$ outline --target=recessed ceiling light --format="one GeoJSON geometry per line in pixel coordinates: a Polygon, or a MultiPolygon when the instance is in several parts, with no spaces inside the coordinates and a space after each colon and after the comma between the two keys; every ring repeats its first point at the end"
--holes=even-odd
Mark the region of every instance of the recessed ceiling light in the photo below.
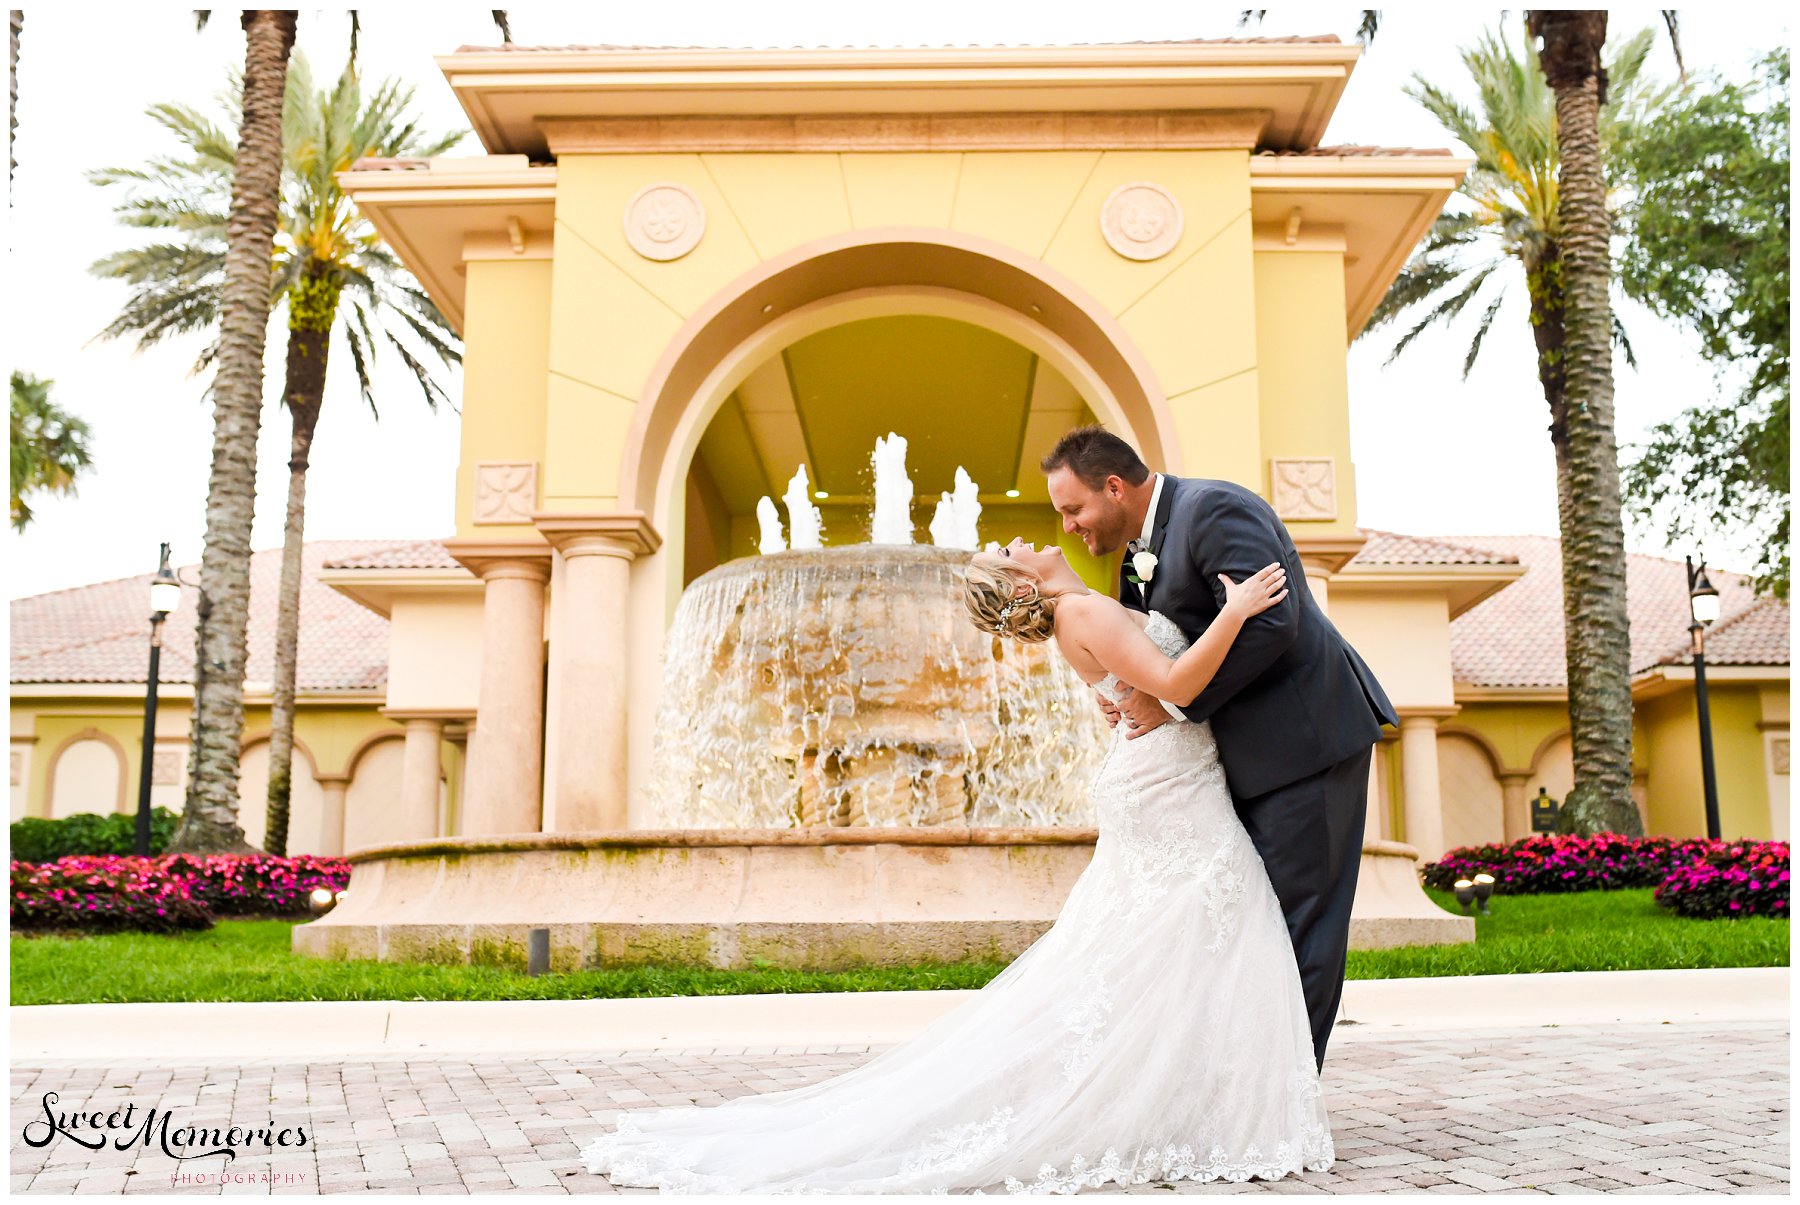
{"type": "Polygon", "coordinates": [[[1016,488],[1006,490],[1005,496],[1009,498],[1017,498],[1021,496],[1021,491],[1016,488]]]}
{"type": "Polygon", "coordinates": [[[814,495],[815,499],[825,499],[829,497],[828,491],[816,490],[814,495]]]}
{"type": "Polygon", "coordinates": [[[762,308],[761,312],[765,314],[771,313],[773,308],[772,304],[765,304],[762,308]]]}

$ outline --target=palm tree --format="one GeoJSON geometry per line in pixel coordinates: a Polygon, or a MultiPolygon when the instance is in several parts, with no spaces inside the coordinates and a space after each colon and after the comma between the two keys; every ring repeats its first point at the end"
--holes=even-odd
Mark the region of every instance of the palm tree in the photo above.
{"type": "Polygon", "coordinates": [[[23,531],[34,518],[27,497],[38,492],[73,495],[77,476],[92,465],[90,446],[91,431],[85,422],[57,406],[48,396],[53,383],[13,370],[10,381],[11,524],[15,531],[23,531]]]}
{"type": "Polygon", "coordinates": [[[1631,794],[1633,710],[1630,681],[1630,640],[1611,361],[1610,236],[1601,117],[1610,79],[1602,60],[1608,16],[1605,10],[1528,10],[1527,28],[1540,42],[1538,59],[1555,98],[1559,191],[1556,211],[1560,232],[1563,342],[1559,352],[1565,404],[1552,418],[1552,439],[1556,447],[1562,548],[1568,694],[1576,781],[1565,806],[1577,831],[1643,832],[1631,794]]]}
{"type": "MultiPolygon", "coordinates": [[[[333,331],[341,332],[365,402],[376,410],[370,371],[381,343],[392,348],[419,383],[429,407],[446,398],[414,344],[442,364],[460,361],[455,335],[435,307],[340,189],[335,176],[363,157],[424,157],[444,153],[463,135],[427,136],[408,113],[413,91],[395,81],[384,82],[366,100],[356,75],[347,68],[330,89],[314,89],[305,57],[295,54],[290,64],[284,120],[284,189],[273,281],[274,303],[286,306],[288,337],[283,397],[291,418],[288,496],[276,636],[266,851],[285,853],[292,756],[306,477],[324,395],[333,331]]],[[[92,270],[130,283],[131,297],[106,334],[135,334],[144,345],[177,331],[206,328],[215,313],[225,225],[217,203],[229,187],[234,169],[231,138],[186,106],[158,105],[150,113],[183,144],[187,154],[134,169],[108,169],[90,174],[96,184],[136,186],[119,210],[126,223],[168,233],[174,238],[104,258],[92,270]]]]}
{"type": "Polygon", "coordinates": [[[247,657],[250,546],[255,488],[255,450],[261,415],[264,346],[270,309],[270,282],[282,168],[282,104],[297,18],[293,10],[244,10],[240,16],[246,42],[241,111],[225,230],[225,248],[216,311],[220,331],[213,382],[214,434],[196,623],[194,700],[190,733],[189,783],[183,817],[168,847],[173,851],[249,850],[237,820],[237,798],[243,717],[242,687],[247,657]]]}
{"type": "MultiPolygon", "coordinates": [[[[1568,811],[1579,831],[1641,832],[1641,823],[1630,797],[1631,715],[1625,618],[1624,561],[1609,376],[1604,398],[1596,395],[1589,366],[1573,377],[1571,339],[1591,341],[1592,297],[1573,298],[1570,255],[1591,255],[1591,230],[1580,252],[1571,247],[1567,197],[1570,163],[1556,96],[1529,46],[1516,49],[1501,34],[1489,33],[1461,56],[1480,97],[1478,114],[1418,74],[1407,91],[1475,154],[1475,163],[1459,191],[1466,203],[1440,217],[1426,242],[1400,274],[1364,333],[1422,309],[1422,313],[1392,347],[1390,362],[1432,327],[1448,324],[1479,298],[1483,303],[1462,368],[1467,378],[1510,289],[1522,276],[1557,466],[1558,507],[1564,558],[1565,632],[1577,784],[1568,811]],[[1587,325],[1572,334],[1569,324],[1578,305],[1587,325]]],[[[1610,61],[1611,96],[1595,107],[1590,165],[1600,171],[1603,147],[1652,110],[1664,93],[1648,84],[1642,70],[1654,36],[1647,29],[1618,46],[1610,61]]],[[[1602,296],[1599,356],[1609,366],[1612,342],[1632,361],[1629,343],[1602,296]]],[[[1606,254],[1604,181],[1596,193],[1603,226],[1599,247],[1606,254]]],[[[1591,266],[1581,263],[1582,281],[1591,290],[1591,266]]]]}

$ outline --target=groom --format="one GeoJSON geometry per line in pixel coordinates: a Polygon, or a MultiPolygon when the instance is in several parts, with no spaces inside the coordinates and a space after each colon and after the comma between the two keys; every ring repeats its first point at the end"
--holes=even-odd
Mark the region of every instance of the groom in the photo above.
{"type": "Polygon", "coordinates": [[[1095,556],[1127,549],[1119,601],[1139,611],[1157,610],[1193,640],[1212,622],[1225,602],[1220,573],[1239,582],[1274,561],[1285,566],[1290,592],[1286,601],[1248,620],[1209,686],[1184,709],[1136,692],[1115,707],[1101,696],[1110,723],[1125,722],[1132,740],[1167,722],[1211,722],[1236,810],[1267,870],[1284,913],[1297,960],[1320,1067],[1342,993],[1351,909],[1362,846],[1371,754],[1382,724],[1398,724],[1392,706],[1370,671],[1312,599],[1298,554],[1282,522],[1261,496],[1230,482],[1152,474],[1130,444],[1099,427],[1082,427],[1067,433],[1040,465],[1065,532],[1080,537],[1095,556]]]}

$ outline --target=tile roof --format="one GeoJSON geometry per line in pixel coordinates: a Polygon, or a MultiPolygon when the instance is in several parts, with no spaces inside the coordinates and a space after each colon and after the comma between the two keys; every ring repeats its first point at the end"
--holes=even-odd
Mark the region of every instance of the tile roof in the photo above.
{"type": "MultiPolygon", "coordinates": [[[[12,683],[66,682],[143,684],[147,668],[148,587],[151,573],[13,600],[10,605],[12,683]]],[[[374,540],[308,541],[303,555],[302,622],[296,686],[302,691],[378,691],[386,681],[387,621],[317,579],[325,562],[378,557],[430,543],[374,540]]],[[[252,554],[248,682],[271,681],[281,551],[278,547],[252,554]]],[[[185,589],[181,607],[166,623],[159,676],[163,682],[192,683],[196,592],[185,589]]],[[[198,565],[179,570],[185,580],[198,580],[198,565]]]]}
{"type": "MultiPolygon", "coordinates": [[[[1451,622],[1452,675],[1459,684],[1484,687],[1566,688],[1560,543],[1555,536],[1456,536],[1444,540],[1497,554],[1511,555],[1528,568],[1525,575],[1451,622]]],[[[1689,612],[1684,564],[1642,554],[1627,554],[1627,590],[1631,637],[1631,670],[1635,674],[1658,665],[1687,662],[1689,612]]],[[[1707,656],[1712,664],[1789,665],[1788,604],[1772,598],[1755,598],[1744,575],[1711,569],[1708,575],[1721,592],[1721,618],[1707,638],[1707,656]]]]}
{"type": "Polygon", "coordinates": [[[1433,537],[1420,537],[1368,529],[1359,529],[1359,533],[1367,537],[1367,542],[1346,566],[1393,565],[1483,564],[1517,564],[1519,559],[1516,555],[1468,547],[1433,537]]]}
{"type": "Polygon", "coordinates": [[[400,543],[388,543],[372,551],[350,555],[343,555],[327,559],[322,567],[329,569],[457,569],[462,567],[449,553],[443,542],[436,540],[423,540],[400,543]]]}
{"type": "Polygon", "coordinates": [[[1452,157],[1454,152],[1447,148],[1392,147],[1368,145],[1335,145],[1296,149],[1259,149],[1254,153],[1258,156],[1281,157],[1366,157],[1375,158],[1452,157]]]}
{"type": "Polygon", "coordinates": [[[1066,46],[1266,44],[1341,44],[1341,38],[1334,34],[1317,35],[1261,36],[1154,40],[1142,40],[1125,42],[1057,44],[1020,43],[995,45],[983,44],[954,45],[950,44],[928,47],[885,45],[835,46],[739,47],[606,44],[579,44],[550,46],[509,43],[501,45],[464,45],[457,48],[457,54],[494,53],[567,53],[660,50],[744,50],[767,49],[805,50],[923,49],[1054,49],[1066,46]]]}

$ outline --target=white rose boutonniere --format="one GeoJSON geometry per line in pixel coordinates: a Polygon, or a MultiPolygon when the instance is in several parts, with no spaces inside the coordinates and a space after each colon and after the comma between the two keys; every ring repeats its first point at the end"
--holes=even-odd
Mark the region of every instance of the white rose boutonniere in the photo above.
{"type": "Polygon", "coordinates": [[[1156,556],[1148,550],[1134,553],[1131,560],[1135,580],[1141,583],[1150,581],[1153,577],[1158,562],[1156,556]]]}

